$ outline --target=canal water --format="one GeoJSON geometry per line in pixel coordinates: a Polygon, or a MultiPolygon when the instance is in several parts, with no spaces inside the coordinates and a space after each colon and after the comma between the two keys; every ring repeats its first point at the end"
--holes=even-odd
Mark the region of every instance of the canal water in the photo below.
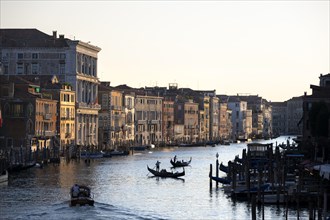
{"type": "MultiPolygon", "coordinates": [[[[209,168],[211,162],[215,167],[216,154],[219,153],[219,162],[227,162],[234,159],[235,155],[241,155],[242,151],[246,146],[245,142],[228,146],[220,145],[213,147],[180,147],[165,148],[142,152],[136,152],[132,156],[105,158],[93,160],[88,166],[82,159],[80,162],[74,161],[67,163],[63,160],[60,165],[47,165],[43,169],[35,168],[16,174],[10,175],[8,185],[0,186],[0,219],[115,219],[192,219],[229,219],[234,220],[251,219],[251,206],[246,202],[235,202],[223,192],[221,186],[217,189],[213,182],[213,189],[209,188],[209,168]],[[160,168],[169,170],[171,166],[170,161],[176,154],[178,159],[188,160],[192,156],[191,166],[185,168],[186,174],[182,179],[171,179],[153,178],[147,170],[147,165],[153,169],[157,160],[161,161],[160,168]],[[69,207],[69,189],[74,183],[85,184],[92,188],[94,195],[95,207],[69,207]]],[[[265,219],[285,219],[285,207],[265,206],[264,211],[265,219]]],[[[288,136],[283,136],[273,140],[261,141],[263,143],[279,143],[286,142],[288,136]]],[[[289,219],[297,219],[297,211],[293,208],[288,211],[289,219]]],[[[300,209],[299,215],[301,219],[309,219],[307,210],[300,209]]],[[[262,208],[257,208],[257,219],[262,219],[262,208]]]]}

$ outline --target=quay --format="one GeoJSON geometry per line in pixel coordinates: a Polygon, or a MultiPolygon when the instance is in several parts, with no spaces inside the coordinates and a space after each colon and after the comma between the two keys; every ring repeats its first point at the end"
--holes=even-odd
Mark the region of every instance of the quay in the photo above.
{"type": "Polygon", "coordinates": [[[210,163],[209,179],[210,177],[210,188],[212,188],[212,181],[216,182],[216,188],[221,184],[225,192],[235,200],[241,201],[243,200],[251,203],[253,219],[256,219],[256,205],[263,207],[267,204],[281,205],[286,208],[286,218],[288,214],[288,207],[294,207],[297,211],[297,216],[299,220],[299,212],[302,207],[308,208],[310,219],[327,219],[329,207],[328,201],[329,199],[328,191],[330,188],[329,176],[330,170],[330,165],[317,163],[306,159],[303,154],[299,151],[297,146],[288,144],[273,147],[273,143],[268,144],[254,143],[248,143],[247,148],[242,150],[242,159],[237,155],[232,161],[228,161],[228,167],[222,163],[219,165],[218,154],[216,155],[215,176],[213,176],[213,165],[210,163]]]}

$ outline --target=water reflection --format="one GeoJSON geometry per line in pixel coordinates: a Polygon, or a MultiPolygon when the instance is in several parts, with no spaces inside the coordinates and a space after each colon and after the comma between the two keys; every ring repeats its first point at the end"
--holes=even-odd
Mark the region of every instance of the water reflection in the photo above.
{"type": "MultiPolygon", "coordinates": [[[[17,174],[9,175],[8,186],[1,187],[0,214],[1,218],[9,219],[121,219],[251,219],[251,208],[248,202],[240,202],[233,200],[225,194],[221,186],[210,188],[208,179],[210,163],[215,164],[215,155],[219,153],[219,161],[227,165],[228,160],[234,159],[235,155],[240,154],[246,145],[241,143],[228,146],[181,148],[171,148],[157,149],[151,152],[143,152],[132,156],[107,158],[91,161],[90,165],[82,161],[64,162],[57,166],[47,165],[42,169],[36,168],[17,174]],[[154,165],[157,160],[161,161],[163,167],[167,169],[171,167],[170,160],[175,155],[181,158],[193,158],[190,166],[185,168],[186,175],[179,179],[153,177],[148,173],[147,165],[154,165]],[[84,184],[90,186],[95,196],[95,207],[69,207],[69,189],[75,183],[84,184]]],[[[285,213],[285,209],[271,206],[265,206],[265,213],[266,219],[281,219],[285,213]]],[[[296,216],[296,212],[289,210],[289,216],[296,216]]],[[[299,216],[306,216],[306,212],[302,211],[299,216]]],[[[258,209],[257,214],[259,218],[262,211],[258,209]]],[[[283,140],[278,140],[279,144],[283,140]]]]}

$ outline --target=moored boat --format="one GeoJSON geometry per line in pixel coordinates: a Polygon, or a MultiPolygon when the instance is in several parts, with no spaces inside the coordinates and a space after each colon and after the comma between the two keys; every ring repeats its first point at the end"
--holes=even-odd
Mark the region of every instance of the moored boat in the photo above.
{"type": "Polygon", "coordinates": [[[0,174],[0,184],[2,184],[8,182],[8,172],[9,171],[5,170],[1,173],[0,174]]]}
{"type": "Polygon", "coordinates": [[[229,172],[229,170],[228,166],[223,165],[223,164],[221,161],[219,169],[224,172],[227,173],[229,172]]]}
{"type": "Polygon", "coordinates": [[[211,176],[209,177],[214,181],[219,182],[217,183],[227,184],[225,185],[231,184],[231,180],[226,178],[211,176]]]}
{"type": "Polygon", "coordinates": [[[85,159],[90,159],[103,158],[104,153],[102,152],[94,152],[82,151],[80,155],[80,158],[85,159]]]}
{"type": "Polygon", "coordinates": [[[71,189],[70,196],[71,196],[70,205],[70,206],[74,206],[78,205],[82,206],[87,205],[93,206],[94,205],[94,201],[93,196],[89,187],[82,185],[75,184],[71,189]]]}
{"type": "Polygon", "coordinates": [[[185,171],[183,167],[183,172],[175,172],[171,171],[171,172],[166,171],[166,169],[163,169],[159,171],[149,168],[149,166],[147,166],[148,171],[154,175],[154,176],[161,177],[166,177],[177,178],[185,175],[185,171]]]}

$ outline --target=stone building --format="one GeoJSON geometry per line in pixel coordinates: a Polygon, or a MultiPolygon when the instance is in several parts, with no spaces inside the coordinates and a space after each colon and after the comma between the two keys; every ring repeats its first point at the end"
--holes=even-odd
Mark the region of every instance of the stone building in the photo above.
{"type": "Polygon", "coordinates": [[[204,96],[202,101],[199,106],[199,140],[203,142],[209,141],[210,139],[210,98],[209,96],[204,96]]]}
{"type": "Polygon", "coordinates": [[[135,139],[135,94],[133,93],[125,93],[124,96],[124,110],[126,119],[125,120],[125,124],[124,131],[123,136],[124,134],[124,139],[125,145],[131,145],[134,143],[135,139]]]}
{"type": "Polygon", "coordinates": [[[3,123],[0,129],[0,143],[3,147],[5,151],[10,152],[10,162],[15,163],[25,163],[28,161],[42,159],[40,158],[32,158],[31,152],[39,151],[45,149],[54,152],[56,146],[55,141],[57,133],[56,128],[57,116],[57,100],[53,100],[51,94],[43,92],[41,92],[39,85],[35,84],[16,76],[0,76],[0,102],[3,123]]]}
{"type": "Polygon", "coordinates": [[[184,141],[188,143],[196,143],[198,140],[199,134],[199,130],[198,126],[199,122],[198,118],[199,116],[198,107],[198,103],[194,103],[192,99],[191,99],[184,103],[184,141]]]}
{"type": "Polygon", "coordinates": [[[220,107],[219,102],[219,98],[215,96],[211,97],[210,98],[210,140],[219,140],[219,118],[220,120],[219,111],[220,107]]]}
{"type": "Polygon", "coordinates": [[[44,79],[39,82],[43,82],[41,90],[52,94],[53,99],[58,101],[57,110],[57,122],[56,126],[57,136],[56,140],[59,142],[60,151],[64,153],[64,150],[68,149],[72,150],[72,147],[75,146],[75,91],[73,91],[71,85],[67,84],[60,84],[56,76],[54,76],[49,80],[46,79],[49,77],[44,77],[44,79]]]}
{"type": "Polygon", "coordinates": [[[287,114],[286,130],[286,134],[291,135],[302,135],[302,125],[299,123],[303,115],[303,97],[301,96],[299,97],[294,97],[288,100],[287,101],[287,111],[286,116],[287,114]]]}
{"type": "Polygon", "coordinates": [[[100,106],[97,102],[97,92],[99,81],[97,75],[97,57],[98,53],[101,49],[99,47],[77,40],[73,40],[66,38],[62,35],[57,36],[57,32],[55,30],[52,35],[48,35],[36,29],[0,29],[1,42],[0,55],[3,70],[1,71],[3,75],[17,75],[22,77],[29,76],[39,77],[44,75],[49,76],[56,75],[61,83],[69,83],[76,93],[75,102],[76,106],[75,137],[75,143],[83,148],[90,146],[98,146],[98,113],[100,106]]]}
{"type": "Polygon", "coordinates": [[[236,96],[229,96],[228,103],[228,107],[232,112],[231,116],[232,128],[232,140],[245,140],[249,138],[251,138],[252,132],[252,110],[248,110],[247,107],[247,102],[240,99],[240,97],[236,96]]]}
{"type": "Polygon", "coordinates": [[[271,102],[272,110],[272,123],[273,135],[276,136],[282,135],[286,135],[287,133],[286,129],[287,127],[286,122],[287,124],[287,102],[271,102]]]}
{"type": "Polygon", "coordinates": [[[158,145],[162,140],[162,117],[163,101],[163,97],[154,96],[140,95],[136,95],[135,100],[135,120],[136,124],[135,141],[137,145],[149,145],[153,144],[158,145]]]}
{"type": "Polygon", "coordinates": [[[231,137],[232,126],[231,119],[231,111],[228,107],[228,97],[226,96],[218,96],[219,100],[219,132],[220,140],[229,140],[231,137]]]}
{"type": "Polygon", "coordinates": [[[325,162],[329,161],[330,157],[330,94],[330,73],[325,75],[320,74],[320,81],[319,85],[309,85],[312,90],[312,95],[303,95],[303,116],[302,120],[303,126],[303,139],[302,146],[305,151],[309,153],[310,158],[316,161],[325,162]]]}
{"type": "Polygon", "coordinates": [[[170,144],[174,142],[174,101],[173,101],[169,99],[168,101],[167,97],[163,97],[166,99],[163,102],[163,108],[162,131],[163,142],[166,144],[170,144]]]}

